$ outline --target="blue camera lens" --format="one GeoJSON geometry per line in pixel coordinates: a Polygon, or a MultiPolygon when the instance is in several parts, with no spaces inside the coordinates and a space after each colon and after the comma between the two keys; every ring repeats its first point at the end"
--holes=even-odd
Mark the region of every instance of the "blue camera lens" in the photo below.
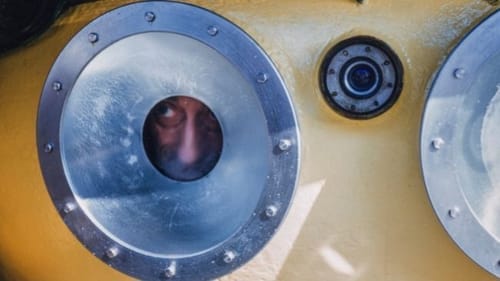
{"type": "Polygon", "coordinates": [[[374,69],[370,65],[364,64],[358,64],[351,69],[347,75],[350,86],[357,91],[362,92],[370,91],[376,84],[378,79],[377,80],[377,75],[374,69]]]}
{"type": "Polygon", "coordinates": [[[374,61],[369,58],[361,57],[363,58],[355,58],[345,63],[341,70],[340,76],[341,78],[341,86],[342,88],[348,96],[358,99],[367,99],[377,93],[380,88],[382,80],[382,72],[379,66],[374,61]]]}

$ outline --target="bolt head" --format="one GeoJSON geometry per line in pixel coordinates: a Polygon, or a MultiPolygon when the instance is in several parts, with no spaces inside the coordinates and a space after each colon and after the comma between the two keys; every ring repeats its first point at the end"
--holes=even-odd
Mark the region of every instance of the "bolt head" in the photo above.
{"type": "Polygon", "coordinates": [[[261,84],[262,84],[268,81],[269,77],[267,73],[261,73],[263,72],[259,73],[258,72],[257,78],[257,82],[261,84]]]}
{"type": "Polygon", "coordinates": [[[59,91],[63,90],[62,89],[62,83],[58,81],[54,81],[56,82],[53,82],[52,87],[53,90],[58,92],[59,91]]]}
{"type": "Polygon", "coordinates": [[[465,69],[461,68],[458,68],[454,70],[454,74],[453,74],[456,79],[462,79],[464,78],[466,73],[465,69]]]}
{"type": "Polygon", "coordinates": [[[49,153],[51,153],[53,150],[54,149],[54,145],[51,143],[47,143],[44,147],[44,152],[49,153]]]}
{"type": "Polygon", "coordinates": [[[88,41],[91,43],[96,43],[99,39],[99,37],[97,33],[92,32],[92,34],[91,32],[88,36],[88,41]]]}
{"type": "Polygon", "coordinates": [[[112,248],[107,249],[105,253],[107,257],[111,259],[116,257],[117,256],[119,251],[118,252],[118,248],[114,247],[110,247],[112,248]]]}
{"type": "Polygon", "coordinates": [[[215,26],[209,26],[207,30],[208,34],[211,36],[216,36],[218,33],[219,32],[217,27],[215,26]]]}
{"type": "Polygon", "coordinates": [[[276,206],[272,205],[268,206],[267,206],[265,210],[265,215],[270,218],[276,216],[278,209],[276,206]]]}
{"type": "Polygon", "coordinates": [[[431,142],[432,148],[435,150],[440,150],[443,146],[445,143],[445,141],[441,138],[437,137],[439,138],[434,138],[431,142]]]}
{"type": "Polygon", "coordinates": [[[163,273],[165,277],[165,278],[169,279],[174,278],[177,271],[177,265],[175,261],[171,263],[163,273]]]}
{"type": "Polygon", "coordinates": [[[171,269],[167,268],[164,273],[165,277],[168,279],[173,278],[175,275],[175,271],[174,273],[171,269]]]}
{"type": "Polygon", "coordinates": [[[457,218],[458,217],[460,213],[460,209],[459,208],[455,206],[456,207],[451,208],[448,212],[449,217],[453,219],[457,218]]]}
{"type": "Polygon", "coordinates": [[[236,254],[232,251],[228,250],[224,252],[223,261],[227,264],[232,263],[236,257],[236,254]]]}
{"type": "Polygon", "coordinates": [[[168,266],[164,272],[164,276],[168,279],[175,277],[176,273],[176,263],[174,262],[168,266]]]}
{"type": "Polygon", "coordinates": [[[71,212],[76,209],[76,205],[74,203],[70,202],[66,203],[63,209],[63,212],[67,214],[71,212]]]}
{"type": "Polygon", "coordinates": [[[286,151],[290,149],[292,145],[292,141],[288,139],[281,139],[279,142],[278,146],[281,151],[286,151]]]}
{"type": "Polygon", "coordinates": [[[145,13],[145,17],[144,15],[146,21],[149,22],[153,22],[155,20],[156,16],[153,12],[149,11],[145,13]]]}

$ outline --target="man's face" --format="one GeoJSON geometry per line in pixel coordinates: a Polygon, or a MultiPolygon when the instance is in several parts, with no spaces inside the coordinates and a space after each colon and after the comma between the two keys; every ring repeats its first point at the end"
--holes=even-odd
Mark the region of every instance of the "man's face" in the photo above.
{"type": "Polygon", "coordinates": [[[202,102],[189,97],[179,96],[166,99],[157,104],[151,111],[146,120],[144,132],[144,141],[148,157],[162,173],[174,179],[184,181],[194,180],[204,176],[214,167],[219,158],[222,147],[222,134],[220,126],[214,115],[202,102]]]}

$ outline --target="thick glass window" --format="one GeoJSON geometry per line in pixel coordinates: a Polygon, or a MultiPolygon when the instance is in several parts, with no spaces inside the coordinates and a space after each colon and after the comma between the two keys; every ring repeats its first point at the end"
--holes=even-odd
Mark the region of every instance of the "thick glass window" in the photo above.
{"type": "Polygon", "coordinates": [[[216,164],[221,154],[223,137],[220,124],[212,111],[203,103],[197,99],[185,96],[175,96],[163,100],[156,104],[147,117],[143,134],[144,145],[149,159],[161,173],[173,179],[181,181],[189,181],[199,179],[211,171],[216,164]]]}

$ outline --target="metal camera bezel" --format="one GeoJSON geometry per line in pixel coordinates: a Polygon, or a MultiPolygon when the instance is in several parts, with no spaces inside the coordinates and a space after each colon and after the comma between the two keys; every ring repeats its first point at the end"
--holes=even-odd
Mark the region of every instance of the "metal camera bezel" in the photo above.
{"type": "Polygon", "coordinates": [[[404,69],[402,63],[397,55],[388,44],[381,40],[371,36],[360,35],[343,40],[332,47],[326,54],[320,66],[319,77],[320,90],[324,99],[333,110],[345,117],[352,119],[370,119],[378,116],[390,109],[397,101],[401,93],[403,86],[404,69]],[[340,77],[341,73],[344,68],[345,64],[353,60],[362,60],[365,59],[376,62],[382,73],[380,78],[381,82],[381,86],[376,88],[374,92],[364,97],[354,95],[346,92],[346,88],[343,84],[344,77],[340,77]],[[376,61],[382,57],[384,61],[376,61]],[[354,49],[359,49],[354,52],[351,51],[354,49]]]}
{"type": "Polygon", "coordinates": [[[298,175],[300,158],[300,143],[297,121],[290,97],[281,76],[267,55],[250,36],[228,20],[212,12],[193,5],[175,2],[150,1],[129,4],[108,12],[87,25],[73,37],[59,55],[46,79],[39,105],[37,125],[37,142],[40,165],[47,189],[61,217],[73,233],[92,254],[112,267],[141,280],[210,280],[228,273],[241,266],[258,253],[271,238],[284,218],[294,193],[298,175]],[[258,203],[253,214],[244,225],[226,241],[198,255],[176,258],[157,257],[137,252],[112,239],[95,226],[76,201],[64,172],[60,147],[60,132],[61,116],[65,102],[83,69],[99,53],[114,43],[133,35],[147,32],[163,32],[179,34],[199,41],[220,53],[239,70],[254,89],[267,121],[266,125],[270,145],[268,149],[271,167],[258,203]]]}

